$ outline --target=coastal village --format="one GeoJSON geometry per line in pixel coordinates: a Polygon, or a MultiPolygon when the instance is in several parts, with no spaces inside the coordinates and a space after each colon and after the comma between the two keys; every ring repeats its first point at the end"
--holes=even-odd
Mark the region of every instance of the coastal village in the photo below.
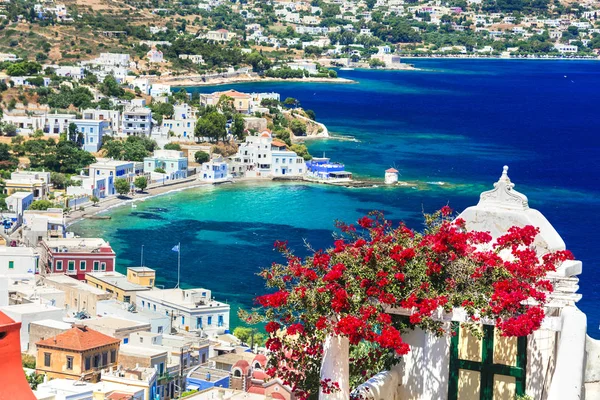
{"type": "MultiPolygon", "coordinates": [[[[188,288],[177,280],[175,287],[160,286],[162,266],[144,265],[143,250],[139,265],[125,265],[105,238],[76,236],[68,227],[83,218],[109,219],[105,211],[115,206],[136,207],[136,202],[171,190],[258,180],[349,186],[362,186],[345,167],[342,154],[310,154],[307,141],[329,139],[333,136],[314,111],[303,107],[298,99],[271,92],[243,92],[226,86],[238,82],[284,81],[354,84],[337,73],[357,69],[413,71],[409,57],[597,59],[600,55],[600,4],[592,0],[579,2],[456,0],[448,1],[364,0],[264,1],[226,2],[215,0],[189,2],[41,1],[17,0],[0,2],[0,164],[0,366],[0,399],[76,400],[171,400],[300,399],[295,383],[278,376],[274,340],[289,333],[297,341],[304,328],[282,329],[232,325],[231,313],[238,312],[208,286],[188,288]],[[217,84],[226,85],[208,94],[189,87],[217,84]]],[[[325,383],[312,398],[327,399],[454,399],[551,400],[600,399],[600,344],[586,336],[586,316],[576,307],[582,262],[566,258],[548,275],[557,290],[547,297],[547,317],[534,333],[517,338],[502,336],[492,322],[476,334],[458,326],[469,319],[466,302],[448,312],[436,303],[435,322],[454,332],[448,338],[417,327],[404,339],[415,349],[395,365],[381,364],[378,372],[350,384],[352,356],[347,337],[328,335],[317,378],[338,384],[338,391],[329,392],[325,383]]],[[[490,231],[495,239],[516,226],[541,226],[539,237],[529,245],[540,254],[565,251],[565,243],[544,215],[529,207],[527,197],[515,190],[505,167],[498,182],[458,216],[469,230],[490,231]]],[[[398,169],[382,164],[379,184],[402,186],[398,169]]],[[[411,306],[387,310],[396,319],[411,320],[411,306]]],[[[384,331],[371,335],[386,345],[384,331]]],[[[299,355],[289,350],[286,356],[291,362],[299,355]]],[[[180,257],[180,244],[174,244],[173,254],[180,257]]],[[[387,273],[376,278],[385,283],[387,273]]],[[[376,294],[367,301],[378,302],[376,294]]]]}

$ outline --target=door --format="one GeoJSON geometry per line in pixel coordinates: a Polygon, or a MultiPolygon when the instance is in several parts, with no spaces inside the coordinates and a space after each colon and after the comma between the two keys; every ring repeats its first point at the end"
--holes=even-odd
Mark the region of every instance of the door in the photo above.
{"type": "Polygon", "coordinates": [[[492,325],[481,325],[473,330],[462,328],[458,322],[453,322],[453,329],[454,335],[451,340],[450,355],[450,370],[448,400],[512,400],[518,395],[525,395],[525,390],[527,342],[527,337],[504,337],[492,325]]]}

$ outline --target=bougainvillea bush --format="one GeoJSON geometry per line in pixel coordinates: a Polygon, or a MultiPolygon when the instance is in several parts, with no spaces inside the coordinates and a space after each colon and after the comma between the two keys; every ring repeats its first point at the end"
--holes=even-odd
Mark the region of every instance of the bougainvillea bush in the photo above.
{"type": "Polygon", "coordinates": [[[266,345],[271,352],[269,375],[279,377],[292,388],[300,399],[316,398],[319,389],[336,390],[337,382],[321,382],[319,373],[326,335],[343,335],[349,339],[351,384],[352,388],[396,362],[398,357],[408,353],[410,348],[402,339],[402,332],[417,327],[439,335],[451,334],[446,325],[434,317],[441,311],[450,312],[455,308],[464,308],[468,319],[467,325],[483,320],[494,322],[505,336],[525,336],[539,328],[544,316],[544,307],[548,294],[554,288],[545,275],[563,261],[573,257],[569,251],[549,253],[539,257],[532,245],[539,230],[533,226],[514,227],[495,240],[486,232],[466,231],[464,220],[452,218],[452,209],[447,206],[433,214],[425,215],[425,230],[418,233],[402,224],[394,226],[378,213],[372,213],[360,219],[356,225],[337,223],[340,233],[329,250],[317,251],[302,260],[283,242],[276,242],[275,246],[285,257],[286,262],[275,264],[261,272],[271,293],[256,298],[259,308],[243,316],[250,322],[266,322],[266,330],[269,335],[266,345]],[[409,310],[408,316],[402,317],[389,311],[395,308],[409,310]]]}

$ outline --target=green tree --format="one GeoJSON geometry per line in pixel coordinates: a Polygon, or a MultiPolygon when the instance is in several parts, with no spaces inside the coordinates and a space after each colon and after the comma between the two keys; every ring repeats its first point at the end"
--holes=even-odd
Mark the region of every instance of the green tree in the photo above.
{"type": "Polygon", "coordinates": [[[44,375],[40,374],[38,374],[34,372],[34,373],[26,375],[27,380],[32,390],[36,390],[38,386],[40,383],[44,382],[44,375]]]}
{"type": "Polygon", "coordinates": [[[54,186],[54,188],[59,189],[65,189],[67,186],[67,178],[64,174],[56,172],[51,172],[50,181],[54,186]]]}
{"type": "Polygon", "coordinates": [[[211,141],[218,141],[226,137],[226,118],[224,115],[217,112],[211,112],[198,119],[195,129],[195,136],[201,138],[207,138],[211,141]]]}
{"type": "Polygon", "coordinates": [[[244,131],[245,133],[244,120],[244,119],[242,115],[238,113],[237,113],[233,115],[233,120],[231,128],[231,132],[237,140],[244,140],[245,136],[244,131]]]}
{"type": "Polygon", "coordinates": [[[122,178],[117,178],[114,183],[114,185],[115,189],[120,196],[124,196],[129,193],[130,189],[130,185],[128,181],[126,179],[122,178]]]}
{"type": "Polygon", "coordinates": [[[98,197],[94,195],[95,196],[91,196],[89,199],[93,204],[95,207],[99,202],[100,201],[98,197]]]}
{"type": "Polygon", "coordinates": [[[34,200],[29,207],[30,210],[46,210],[49,208],[53,207],[54,205],[51,201],[47,200],[34,200]]]}
{"type": "Polygon", "coordinates": [[[305,123],[297,119],[295,119],[291,121],[290,128],[293,134],[297,136],[305,136],[307,131],[307,127],[305,123]]]}
{"type": "Polygon", "coordinates": [[[175,143],[168,143],[163,146],[164,150],[174,150],[181,151],[181,147],[179,144],[175,143]]]}
{"type": "Polygon", "coordinates": [[[134,182],[134,186],[138,188],[142,193],[146,189],[148,185],[148,181],[146,177],[144,176],[139,176],[135,178],[134,182]]]}
{"type": "Polygon", "coordinates": [[[112,74],[105,77],[102,83],[99,87],[100,92],[107,96],[112,96],[119,97],[124,94],[124,90],[119,84],[112,74]]]}
{"type": "Polygon", "coordinates": [[[255,328],[245,327],[236,327],[233,332],[233,335],[237,338],[243,343],[250,345],[262,345],[265,340],[265,336],[261,333],[255,328]]]}
{"type": "Polygon", "coordinates": [[[284,101],[283,104],[288,107],[297,107],[301,104],[300,103],[297,99],[291,97],[287,97],[284,101]]]}
{"type": "Polygon", "coordinates": [[[198,164],[202,164],[209,161],[210,159],[210,155],[207,153],[203,151],[197,151],[194,156],[195,160],[198,164]]]}

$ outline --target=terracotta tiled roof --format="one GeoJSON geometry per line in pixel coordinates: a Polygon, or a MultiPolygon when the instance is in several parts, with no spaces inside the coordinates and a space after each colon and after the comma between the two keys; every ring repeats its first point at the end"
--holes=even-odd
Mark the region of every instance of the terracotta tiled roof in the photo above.
{"type": "Polygon", "coordinates": [[[388,169],[384,172],[389,173],[398,173],[399,171],[393,168],[389,168],[391,169],[388,169]]]}
{"type": "Polygon", "coordinates": [[[120,342],[120,340],[88,328],[85,326],[76,326],[67,331],[53,337],[37,342],[36,345],[41,346],[79,351],[83,351],[107,345],[115,344],[120,342]]]}
{"type": "Polygon", "coordinates": [[[251,96],[247,94],[239,92],[235,90],[229,90],[227,91],[222,93],[222,95],[226,95],[226,96],[234,98],[250,98],[251,96]]]}
{"type": "Polygon", "coordinates": [[[238,368],[242,370],[243,375],[246,375],[250,366],[248,362],[248,361],[241,359],[242,360],[238,360],[233,366],[232,369],[238,368]]]}
{"type": "Polygon", "coordinates": [[[264,395],[265,393],[265,389],[262,387],[255,386],[251,386],[248,390],[248,393],[260,394],[264,395]]]}
{"type": "Polygon", "coordinates": [[[263,367],[267,364],[267,358],[265,355],[261,354],[257,354],[253,360],[253,364],[258,361],[263,367]]]}
{"type": "Polygon", "coordinates": [[[272,141],[272,145],[278,147],[285,147],[286,145],[286,143],[277,139],[272,141]]]}

